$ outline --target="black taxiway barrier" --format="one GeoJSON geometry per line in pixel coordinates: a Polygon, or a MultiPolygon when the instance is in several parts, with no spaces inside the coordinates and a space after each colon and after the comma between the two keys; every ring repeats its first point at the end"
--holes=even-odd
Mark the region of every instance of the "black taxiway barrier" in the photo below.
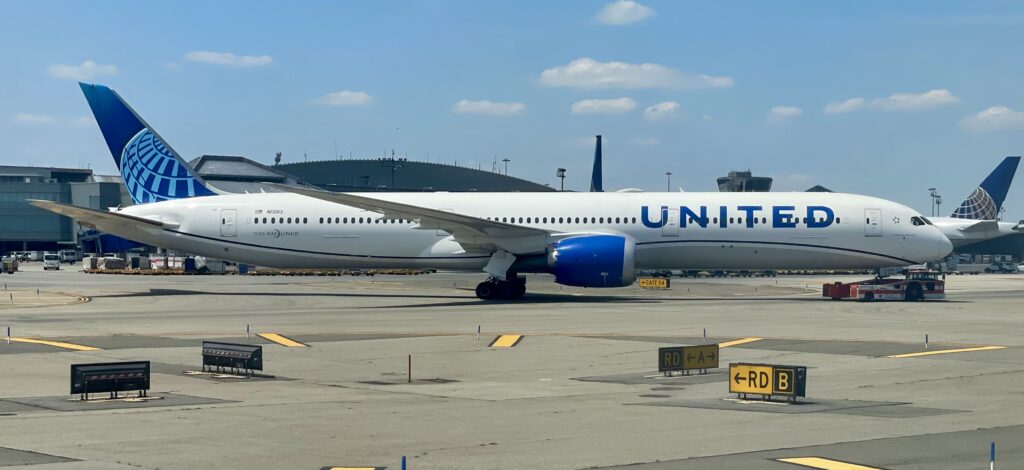
{"type": "Polygon", "coordinates": [[[252,375],[253,370],[263,370],[262,346],[242,344],[204,341],[202,345],[203,368],[204,372],[209,367],[221,371],[225,368],[244,371],[246,375],[252,375]]]}
{"type": "Polygon", "coordinates": [[[78,394],[82,400],[87,400],[90,393],[109,393],[111,398],[119,398],[119,392],[139,391],[139,396],[145,396],[150,387],[150,361],[129,362],[71,364],[71,395],[78,394]]]}
{"type": "Polygon", "coordinates": [[[790,401],[795,402],[797,397],[806,397],[807,368],[803,366],[739,363],[732,363],[729,367],[729,393],[736,393],[743,399],[748,394],[762,395],[764,399],[770,399],[774,395],[787,397],[790,401]]]}

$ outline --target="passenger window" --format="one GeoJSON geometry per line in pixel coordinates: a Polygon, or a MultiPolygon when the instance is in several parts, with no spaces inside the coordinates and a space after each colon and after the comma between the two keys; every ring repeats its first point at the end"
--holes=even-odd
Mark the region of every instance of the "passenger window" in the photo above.
{"type": "Polygon", "coordinates": [[[327,224],[331,224],[331,218],[327,218],[326,224],[327,222],[327,224]]]}
{"type": "Polygon", "coordinates": [[[324,218],[322,217],[319,218],[319,223],[323,224],[324,222],[324,218]]]}
{"type": "Polygon", "coordinates": [[[303,224],[307,224],[308,222],[308,220],[305,216],[303,219],[303,224]]]}
{"type": "Polygon", "coordinates": [[[271,224],[276,224],[276,218],[271,218],[271,224]]]}
{"type": "Polygon", "coordinates": [[[766,224],[767,222],[767,221],[766,217],[762,217],[762,224],[766,224]]]}
{"type": "Polygon", "coordinates": [[[732,224],[735,222],[735,218],[734,217],[730,217],[729,219],[729,223],[732,224]]]}
{"type": "Polygon", "coordinates": [[[838,217],[836,217],[835,221],[838,225],[840,222],[840,218],[838,217]]]}
{"type": "Polygon", "coordinates": [[[267,219],[265,216],[262,220],[262,223],[265,224],[267,223],[267,219]]]}
{"type": "Polygon", "coordinates": [[[636,224],[637,222],[636,217],[633,217],[632,220],[632,224],[636,224]]]}

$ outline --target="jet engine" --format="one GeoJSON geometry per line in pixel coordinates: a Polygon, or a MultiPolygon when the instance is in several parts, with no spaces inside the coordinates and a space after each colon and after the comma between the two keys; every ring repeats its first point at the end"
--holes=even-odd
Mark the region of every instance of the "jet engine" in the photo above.
{"type": "Polygon", "coordinates": [[[548,270],[555,275],[555,281],[560,284],[579,287],[622,287],[632,285],[636,279],[635,268],[635,242],[632,238],[616,235],[589,235],[573,236],[559,240],[548,254],[548,270]]]}

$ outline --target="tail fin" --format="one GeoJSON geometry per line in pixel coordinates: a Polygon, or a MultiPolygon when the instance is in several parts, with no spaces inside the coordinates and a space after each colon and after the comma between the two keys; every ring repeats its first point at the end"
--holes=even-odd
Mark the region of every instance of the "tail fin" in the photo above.
{"type": "Polygon", "coordinates": [[[1006,196],[1021,158],[1020,156],[1011,156],[1005,158],[971,194],[950,217],[957,218],[983,220],[993,220],[997,219],[1003,202],[1006,196]]]}
{"type": "Polygon", "coordinates": [[[154,130],[114,91],[103,85],[79,83],[133,200],[137,204],[215,194],[178,154],[164,142],[154,130]]]}
{"type": "Polygon", "coordinates": [[[603,192],[602,173],[602,136],[597,134],[596,141],[595,152],[592,173],[592,178],[590,192],[603,192]]]}

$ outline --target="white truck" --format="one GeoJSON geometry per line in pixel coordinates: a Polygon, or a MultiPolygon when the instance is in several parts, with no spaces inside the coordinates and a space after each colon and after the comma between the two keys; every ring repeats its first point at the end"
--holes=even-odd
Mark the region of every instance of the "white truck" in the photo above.
{"type": "Polygon", "coordinates": [[[55,270],[59,270],[61,261],[59,255],[55,253],[45,253],[43,256],[43,269],[46,270],[54,269],[55,270]]]}

